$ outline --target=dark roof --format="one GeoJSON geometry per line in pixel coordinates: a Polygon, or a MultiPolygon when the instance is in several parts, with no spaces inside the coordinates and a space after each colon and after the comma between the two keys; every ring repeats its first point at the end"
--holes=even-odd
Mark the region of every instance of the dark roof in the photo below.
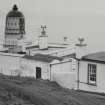
{"type": "MultiPolygon", "coordinates": [[[[25,48],[28,49],[39,48],[39,45],[36,45],[27,47],[25,48]]],[[[48,48],[64,48],[66,47],[61,47],[57,46],[59,47],[55,46],[50,46],[49,44],[48,48]]],[[[47,50],[48,50],[48,49],[47,48],[47,50]]]]}
{"type": "Polygon", "coordinates": [[[53,56],[40,54],[35,54],[37,55],[31,56],[25,55],[23,58],[34,60],[45,62],[48,62],[49,63],[54,60],[59,60],[60,61],[64,58],[53,56]]]}
{"type": "Polygon", "coordinates": [[[28,49],[39,48],[39,45],[32,45],[34,46],[29,46],[25,48],[28,49]]]}
{"type": "Polygon", "coordinates": [[[105,52],[99,52],[90,54],[87,55],[82,57],[82,60],[86,60],[98,62],[103,63],[105,63],[105,52]]]}
{"type": "Polygon", "coordinates": [[[18,7],[15,5],[14,5],[12,10],[7,14],[7,17],[24,17],[24,16],[19,10],[18,12],[18,7]]]}
{"type": "Polygon", "coordinates": [[[69,54],[61,57],[66,58],[64,57],[68,58],[76,58],[76,53],[71,53],[73,54],[69,54]]]}

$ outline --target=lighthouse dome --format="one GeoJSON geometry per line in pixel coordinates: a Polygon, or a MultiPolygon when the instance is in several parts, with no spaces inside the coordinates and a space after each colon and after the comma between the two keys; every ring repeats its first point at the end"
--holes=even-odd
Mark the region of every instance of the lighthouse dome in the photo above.
{"type": "Polygon", "coordinates": [[[21,13],[23,12],[18,11],[18,9],[17,5],[14,5],[12,10],[7,14],[7,17],[23,17],[25,16],[21,13]]]}

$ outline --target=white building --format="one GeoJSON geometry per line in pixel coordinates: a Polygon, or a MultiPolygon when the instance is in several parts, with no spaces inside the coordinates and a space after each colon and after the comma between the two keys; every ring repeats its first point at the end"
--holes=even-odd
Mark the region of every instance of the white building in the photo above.
{"type": "Polygon", "coordinates": [[[83,57],[81,58],[83,59],[77,60],[78,62],[78,67],[79,65],[78,69],[78,73],[77,78],[78,76],[78,83],[77,81],[78,85],[78,89],[87,91],[98,92],[104,92],[105,94],[105,52],[97,52],[99,53],[95,53],[87,55],[83,57]]]}

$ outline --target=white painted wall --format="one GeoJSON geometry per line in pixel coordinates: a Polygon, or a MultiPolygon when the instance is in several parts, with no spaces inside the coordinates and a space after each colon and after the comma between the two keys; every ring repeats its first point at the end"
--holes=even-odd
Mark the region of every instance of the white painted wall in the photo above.
{"type": "Polygon", "coordinates": [[[38,61],[26,59],[23,58],[21,61],[21,68],[24,73],[23,72],[23,76],[28,76],[36,78],[36,67],[41,67],[41,78],[44,79],[50,79],[50,74],[49,70],[50,68],[48,63],[38,61]]]}
{"type": "Polygon", "coordinates": [[[39,36],[39,49],[44,49],[48,48],[48,36],[39,36]]]}
{"type": "Polygon", "coordinates": [[[63,48],[58,50],[53,51],[51,55],[60,57],[72,54],[76,52],[76,48],[74,46],[70,46],[70,47],[63,48]]]}
{"type": "Polygon", "coordinates": [[[65,62],[63,62],[55,64],[52,65],[51,68],[53,72],[72,72],[72,63],[69,61],[65,62]]]}
{"type": "Polygon", "coordinates": [[[79,69],[80,73],[79,71],[80,82],[79,89],[88,91],[97,92],[104,92],[105,94],[105,64],[96,63],[84,61],[80,61],[80,68],[79,69]],[[87,79],[88,73],[87,75],[88,71],[88,66],[87,68],[88,64],[89,63],[98,65],[97,66],[97,86],[88,85],[87,83],[87,79]]]}
{"type": "Polygon", "coordinates": [[[76,81],[75,83],[76,80],[76,70],[72,69],[72,62],[71,61],[67,61],[65,62],[59,63],[52,65],[51,66],[51,80],[54,81],[55,81],[60,85],[66,88],[72,89],[76,89],[75,88],[76,83],[75,85],[76,81]]]}
{"type": "Polygon", "coordinates": [[[2,73],[6,75],[16,75],[20,74],[22,76],[35,77],[36,79],[36,67],[41,67],[42,69],[42,79],[50,79],[50,75],[49,71],[50,67],[49,67],[48,63],[40,62],[32,60],[30,60],[22,58],[23,57],[17,54],[0,53],[0,73],[2,73]]]}
{"type": "Polygon", "coordinates": [[[15,70],[19,69],[20,65],[20,62],[21,56],[17,54],[8,54],[0,53],[0,73],[2,73],[6,75],[9,75],[14,74],[13,71],[14,70],[15,70]]]}

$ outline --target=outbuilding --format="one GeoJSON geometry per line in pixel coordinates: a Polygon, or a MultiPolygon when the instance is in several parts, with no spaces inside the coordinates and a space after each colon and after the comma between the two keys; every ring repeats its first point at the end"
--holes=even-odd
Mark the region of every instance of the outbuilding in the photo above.
{"type": "Polygon", "coordinates": [[[74,62],[73,62],[72,58],[68,59],[68,58],[53,56],[49,55],[37,54],[33,56],[31,56],[25,55],[21,61],[21,66],[24,76],[35,77],[33,78],[39,79],[43,79],[52,81],[56,81],[58,83],[62,86],[68,88],[75,88],[76,71],[72,66],[74,62]]]}
{"type": "Polygon", "coordinates": [[[59,62],[63,59],[58,57],[53,56],[38,54],[36,54],[32,56],[25,55],[21,60],[21,64],[22,72],[23,70],[25,75],[26,73],[24,72],[27,72],[27,76],[33,77],[37,79],[41,78],[42,79],[50,79],[51,78],[50,75],[50,64],[54,62],[59,62]]]}

